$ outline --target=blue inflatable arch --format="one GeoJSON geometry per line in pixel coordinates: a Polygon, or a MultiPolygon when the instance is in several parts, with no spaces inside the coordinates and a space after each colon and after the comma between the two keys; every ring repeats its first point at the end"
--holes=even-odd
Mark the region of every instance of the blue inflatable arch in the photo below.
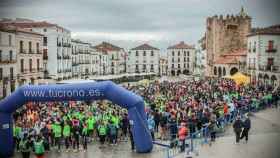
{"type": "Polygon", "coordinates": [[[153,147],[152,140],[150,133],[148,130],[147,125],[146,115],[144,109],[144,104],[143,99],[139,96],[127,90],[122,87],[117,85],[110,81],[103,81],[105,82],[88,83],[74,84],[52,85],[45,85],[33,86],[27,85],[19,88],[9,96],[4,99],[0,101],[0,157],[6,157],[10,156],[13,152],[13,134],[12,113],[24,104],[30,101],[34,102],[55,101],[65,101],[69,100],[76,101],[81,101],[106,99],[112,101],[112,103],[117,104],[124,108],[128,110],[129,119],[133,120],[133,131],[132,131],[136,149],[140,153],[146,153],[151,151],[153,147]]]}

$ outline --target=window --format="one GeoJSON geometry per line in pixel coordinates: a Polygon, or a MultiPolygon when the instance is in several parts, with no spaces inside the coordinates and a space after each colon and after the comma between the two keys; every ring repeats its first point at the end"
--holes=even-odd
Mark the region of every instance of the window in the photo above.
{"type": "Polygon", "coordinates": [[[180,56],[180,51],[178,51],[178,56],[180,56]]]}
{"type": "Polygon", "coordinates": [[[187,52],[187,56],[189,56],[190,55],[188,50],[187,52]]]}
{"type": "Polygon", "coordinates": [[[135,56],[139,56],[138,51],[136,51],[135,54],[135,56]]]}
{"type": "Polygon", "coordinates": [[[186,68],[186,64],[184,63],[183,67],[184,65],[184,68],[186,68]]]}
{"type": "Polygon", "coordinates": [[[2,50],[0,50],[0,61],[2,61],[2,50]]]}
{"type": "Polygon", "coordinates": [[[254,42],[253,51],[254,52],[256,52],[256,42],[254,42]]]}
{"type": "Polygon", "coordinates": [[[147,71],[146,70],[146,65],[143,65],[143,72],[147,71]]]}
{"type": "Polygon", "coordinates": [[[178,68],[180,69],[180,64],[178,64],[178,68]]]}
{"type": "Polygon", "coordinates": [[[184,62],[186,62],[186,57],[184,57],[184,62]]]}
{"type": "Polygon", "coordinates": [[[24,71],[24,59],[21,59],[20,62],[20,67],[22,74],[24,71]]]}
{"type": "Polygon", "coordinates": [[[0,31],[0,46],[2,43],[2,35],[0,31]]]}
{"type": "Polygon", "coordinates": [[[40,59],[37,59],[37,70],[41,69],[40,68],[40,59]]]}
{"type": "Polygon", "coordinates": [[[151,56],[154,56],[154,52],[152,50],[151,52],[151,56]]]}
{"type": "Polygon", "coordinates": [[[174,62],[174,58],[172,58],[172,62],[174,62]]]}
{"type": "Polygon", "coordinates": [[[151,70],[149,71],[154,72],[154,67],[155,66],[151,65],[151,70]]]}
{"type": "Polygon", "coordinates": [[[138,65],[135,65],[135,69],[137,73],[139,70],[139,69],[138,65]]]}
{"type": "Polygon", "coordinates": [[[274,41],[270,40],[269,42],[268,40],[268,50],[272,50],[273,49],[274,41]]]}
{"type": "Polygon", "coordinates": [[[188,56],[187,61],[188,63],[190,61],[188,56]]]}
{"type": "Polygon", "coordinates": [[[3,68],[0,68],[0,80],[4,79],[3,78],[3,68]]]}
{"type": "Polygon", "coordinates": [[[39,43],[37,41],[36,46],[37,53],[40,53],[39,48],[39,43]]]}
{"type": "Polygon", "coordinates": [[[47,29],[45,27],[43,31],[46,32],[47,32],[47,29]]]}
{"type": "Polygon", "coordinates": [[[9,55],[9,60],[12,61],[13,59],[13,54],[12,50],[10,50],[9,55]]]}
{"type": "Polygon", "coordinates": [[[180,62],[180,58],[178,58],[178,62],[180,62]]]}
{"type": "Polygon", "coordinates": [[[14,78],[14,72],[13,74],[14,70],[13,72],[13,67],[10,67],[10,80],[13,80],[14,78]]]}
{"type": "Polygon", "coordinates": [[[173,52],[175,51],[172,51],[172,55],[173,57],[175,53],[173,52]]]}
{"type": "Polygon", "coordinates": [[[172,68],[174,68],[174,64],[172,64],[172,68]]]}
{"type": "Polygon", "coordinates": [[[214,67],[214,75],[217,75],[217,69],[218,68],[214,67]]]}
{"type": "Polygon", "coordinates": [[[10,35],[8,36],[9,40],[9,46],[13,45],[12,44],[12,36],[10,35]]]}
{"type": "Polygon", "coordinates": [[[251,50],[251,42],[249,42],[248,51],[250,54],[251,50]]]}
{"type": "Polygon", "coordinates": [[[20,41],[20,53],[23,53],[23,41],[20,41]]]}
{"type": "Polygon", "coordinates": [[[30,40],[29,45],[29,53],[32,53],[32,42],[30,40]]]}
{"type": "Polygon", "coordinates": [[[267,65],[271,66],[274,65],[274,58],[268,58],[267,61],[267,65]]]}
{"type": "Polygon", "coordinates": [[[143,56],[146,56],[146,51],[143,51],[143,56]]]}
{"type": "Polygon", "coordinates": [[[47,46],[48,41],[47,38],[48,37],[43,37],[43,46],[47,46]]]}
{"type": "Polygon", "coordinates": [[[226,70],[224,66],[223,69],[223,76],[226,76],[226,70]]]}
{"type": "Polygon", "coordinates": [[[184,56],[186,56],[186,51],[184,51],[184,56]]]}
{"type": "Polygon", "coordinates": [[[29,71],[32,72],[32,59],[29,59],[29,71]]]}

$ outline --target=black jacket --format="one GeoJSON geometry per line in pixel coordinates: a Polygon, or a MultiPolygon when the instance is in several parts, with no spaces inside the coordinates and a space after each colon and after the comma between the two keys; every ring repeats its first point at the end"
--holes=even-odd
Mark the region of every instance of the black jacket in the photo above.
{"type": "Polygon", "coordinates": [[[237,131],[241,131],[242,130],[243,124],[241,120],[236,120],[233,125],[234,130],[237,131]]]}
{"type": "Polygon", "coordinates": [[[251,122],[249,118],[248,118],[243,122],[243,126],[245,130],[246,128],[248,131],[251,127],[251,122]]]}

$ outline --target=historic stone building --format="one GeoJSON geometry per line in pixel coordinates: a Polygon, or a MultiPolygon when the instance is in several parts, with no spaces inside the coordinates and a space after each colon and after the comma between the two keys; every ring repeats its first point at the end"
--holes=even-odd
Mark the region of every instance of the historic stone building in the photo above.
{"type": "Polygon", "coordinates": [[[251,29],[251,17],[246,14],[243,7],[240,12],[236,15],[228,15],[224,18],[221,14],[219,17],[216,15],[212,17],[207,18],[206,39],[205,37],[206,43],[207,60],[206,69],[206,75],[211,77],[214,73],[214,66],[215,62],[220,56],[233,51],[242,49],[246,49],[247,43],[247,38],[246,36],[250,33],[251,29]]]}

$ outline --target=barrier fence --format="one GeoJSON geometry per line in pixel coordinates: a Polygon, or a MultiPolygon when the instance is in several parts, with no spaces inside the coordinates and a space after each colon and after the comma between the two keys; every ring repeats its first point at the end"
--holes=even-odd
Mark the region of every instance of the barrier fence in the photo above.
{"type": "MultiPolygon", "coordinates": [[[[204,127],[194,133],[189,133],[189,136],[184,140],[186,141],[180,143],[179,139],[172,140],[169,145],[164,144],[162,143],[154,142],[154,144],[159,145],[165,148],[166,155],[165,158],[174,158],[180,154],[185,153],[186,158],[190,158],[194,155],[198,156],[199,154],[198,147],[202,145],[211,145],[211,133],[209,127],[209,125],[204,125],[204,127]],[[185,150],[181,153],[180,147],[184,144],[185,146],[185,150]]],[[[246,105],[241,106],[234,108],[236,109],[227,116],[223,116],[219,118],[217,118],[217,127],[216,136],[221,136],[225,131],[226,127],[232,124],[238,115],[241,116],[241,119],[244,119],[244,114],[254,112],[265,109],[265,108],[270,107],[274,104],[276,105],[279,104],[279,100],[269,99],[262,99],[258,102],[256,102],[252,101],[246,105]]],[[[178,138],[177,135],[176,138],[178,138]]]]}

